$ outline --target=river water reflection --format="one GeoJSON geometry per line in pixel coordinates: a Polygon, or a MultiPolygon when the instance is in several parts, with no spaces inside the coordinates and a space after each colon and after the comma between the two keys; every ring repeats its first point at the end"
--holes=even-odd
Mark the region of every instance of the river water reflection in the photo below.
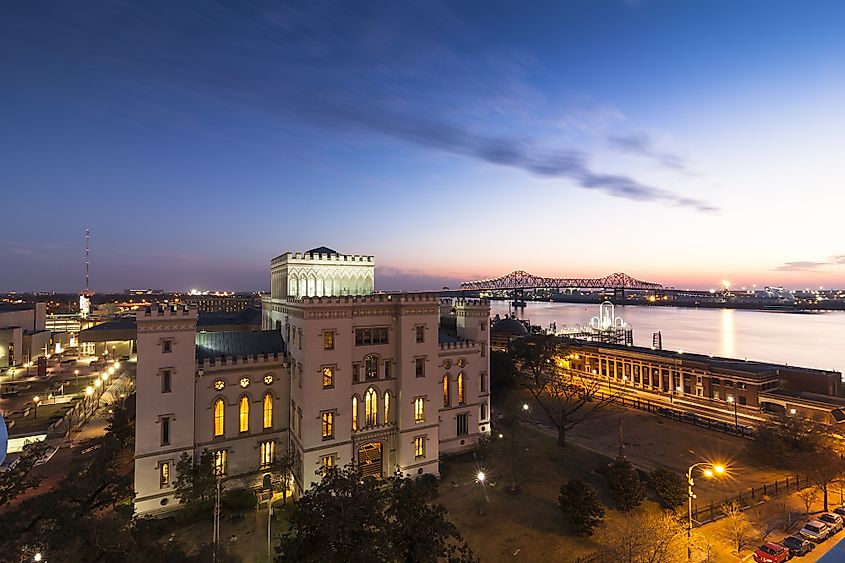
{"type": "MultiPolygon", "coordinates": [[[[616,306],[615,313],[633,327],[634,343],[639,346],[651,346],[653,332],[662,332],[664,349],[686,351],[823,369],[845,370],[845,312],[788,313],[745,310],[633,306],[616,306]]],[[[525,308],[518,311],[518,316],[546,328],[554,321],[560,330],[565,326],[587,325],[592,317],[598,315],[598,305],[561,303],[528,302],[525,308]]],[[[509,308],[509,301],[491,301],[492,315],[507,315],[509,308]]]]}

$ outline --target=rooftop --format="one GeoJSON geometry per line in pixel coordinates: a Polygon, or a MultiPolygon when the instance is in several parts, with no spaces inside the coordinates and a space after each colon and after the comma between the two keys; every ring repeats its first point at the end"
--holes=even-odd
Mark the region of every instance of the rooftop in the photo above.
{"type": "Polygon", "coordinates": [[[203,332],[196,334],[196,359],[199,364],[207,359],[211,359],[223,357],[237,357],[260,356],[266,354],[284,354],[285,346],[280,333],[274,330],[248,332],[240,331],[212,332],[203,332]]]}
{"type": "Polygon", "coordinates": [[[825,370],[782,364],[727,358],[702,354],[679,351],[664,350],[618,344],[602,343],[572,339],[579,345],[588,346],[596,348],[610,349],[650,355],[683,362],[704,364],[711,369],[719,369],[758,374],[773,373],[777,370],[783,370],[802,371],[808,373],[822,373],[827,374],[838,373],[832,370],[825,370]]]}

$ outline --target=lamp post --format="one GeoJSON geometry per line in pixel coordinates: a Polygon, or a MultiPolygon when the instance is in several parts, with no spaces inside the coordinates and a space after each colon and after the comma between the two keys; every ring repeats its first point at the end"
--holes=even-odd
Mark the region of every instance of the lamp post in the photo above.
{"type": "Polygon", "coordinates": [[[78,384],[79,370],[77,369],[74,370],[75,380],[75,384],[77,392],[79,391],[79,382],[78,384]]]}
{"type": "Polygon", "coordinates": [[[478,514],[482,516],[485,512],[484,509],[484,505],[487,500],[487,495],[485,487],[486,476],[483,471],[478,471],[476,477],[476,482],[480,485],[481,489],[481,493],[483,494],[483,500],[481,497],[479,500],[479,505],[478,514]]]}
{"type": "Polygon", "coordinates": [[[40,396],[36,396],[33,398],[34,408],[34,418],[37,419],[37,411],[39,404],[40,400],[40,396]]]}
{"type": "Polygon", "coordinates": [[[734,415],[735,425],[735,429],[738,433],[739,428],[738,421],[737,407],[736,400],[733,395],[729,395],[727,398],[728,402],[733,404],[734,415]]]}
{"type": "Polygon", "coordinates": [[[692,500],[696,497],[693,491],[694,482],[692,474],[694,468],[708,466],[702,472],[706,477],[711,478],[718,474],[719,475],[724,474],[726,470],[724,465],[718,464],[713,464],[709,462],[701,462],[690,465],[687,472],[688,490],[688,517],[687,542],[688,560],[691,561],[692,554],[691,551],[691,534],[693,525],[692,512],[692,500]]]}

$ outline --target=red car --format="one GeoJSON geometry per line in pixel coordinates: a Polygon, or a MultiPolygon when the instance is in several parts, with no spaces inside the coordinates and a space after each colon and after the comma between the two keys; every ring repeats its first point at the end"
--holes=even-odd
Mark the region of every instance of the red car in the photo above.
{"type": "Polygon", "coordinates": [[[776,543],[768,542],[757,547],[753,555],[754,561],[758,563],[781,563],[785,562],[789,559],[790,555],[788,548],[776,543]]]}

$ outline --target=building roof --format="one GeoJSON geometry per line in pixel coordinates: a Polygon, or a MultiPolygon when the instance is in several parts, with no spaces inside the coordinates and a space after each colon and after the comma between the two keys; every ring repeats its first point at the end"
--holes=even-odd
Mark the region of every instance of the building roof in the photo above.
{"type": "Polygon", "coordinates": [[[307,251],[306,250],[305,254],[339,254],[337,251],[332,249],[325,246],[321,246],[307,251]]]}
{"type": "MultiPolygon", "coordinates": [[[[234,325],[261,325],[261,311],[256,308],[246,308],[241,311],[235,312],[198,312],[197,325],[199,329],[209,326],[234,325]]],[[[103,331],[126,330],[136,331],[136,318],[133,316],[126,316],[108,321],[83,330],[82,333],[87,333],[103,331]]]]}
{"type": "Polygon", "coordinates": [[[259,356],[266,354],[285,354],[285,345],[280,333],[274,330],[248,332],[242,331],[208,332],[197,333],[195,337],[197,362],[202,362],[206,359],[212,359],[222,357],[236,357],[259,356]]]}
{"type": "Polygon", "coordinates": [[[491,327],[491,331],[496,333],[517,336],[527,336],[528,331],[522,322],[514,318],[506,317],[495,322],[491,327]]]}
{"type": "Polygon", "coordinates": [[[759,375],[769,374],[774,375],[780,370],[798,371],[807,373],[828,374],[839,373],[832,370],[826,370],[766,362],[752,361],[693,353],[607,343],[603,343],[572,339],[580,346],[609,349],[649,355],[686,364],[704,364],[711,370],[719,370],[741,372],[759,375]]]}

